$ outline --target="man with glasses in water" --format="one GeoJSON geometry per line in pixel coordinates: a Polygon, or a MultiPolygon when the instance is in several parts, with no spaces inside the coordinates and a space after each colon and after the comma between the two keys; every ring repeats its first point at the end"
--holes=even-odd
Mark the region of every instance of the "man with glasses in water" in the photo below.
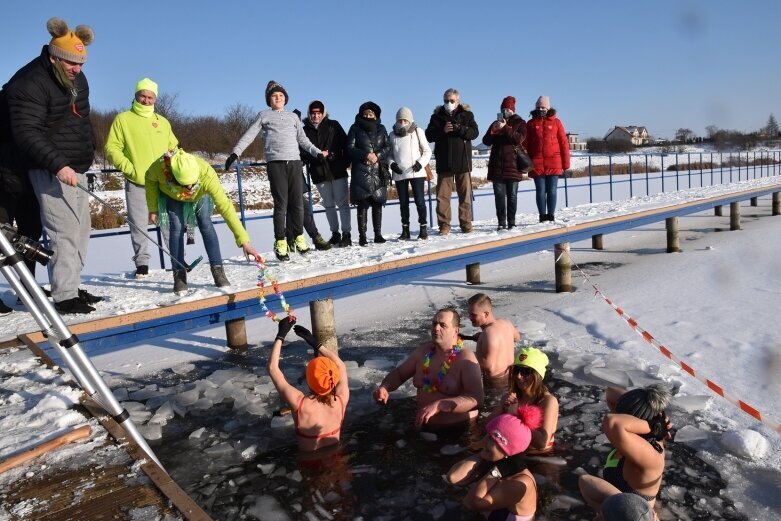
{"type": "Polygon", "coordinates": [[[417,412],[415,420],[416,427],[428,430],[446,427],[466,426],[476,416],[484,398],[479,366],[473,352],[463,346],[463,340],[459,338],[460,320],[458,312],[453,308],[447,307],[436,312],[431,324],[431,341],[422,344],[416,349],[397,367],[388,373],[372,395],[378,403],[387,404],[389,394],[411,378],[417,390],[417,412]]]}
{"type": "Polygon", "coordinates": [[[471,181],[472,159],[472,141],[479,136],[479,130],[469,106],[461,103],[459,93],[456,89],[449,88],[444,92],[443,105],[436,108],[425,131],[427,140],[435,144],[434,152],[437,177],[436,191],[437,197],[437,218],[440,234],[446,235],[450,232],[451,222],[451,198],[454,187],[459,195],[458,218],[462,233],[472,232],[472,186],[471,181]]]}

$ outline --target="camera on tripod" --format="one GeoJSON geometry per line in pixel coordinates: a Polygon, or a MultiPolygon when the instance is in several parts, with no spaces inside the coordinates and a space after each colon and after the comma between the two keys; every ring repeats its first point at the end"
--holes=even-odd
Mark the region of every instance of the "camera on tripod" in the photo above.
{"type": "Polygon", "coordinates": [[[11,243],[15,251],[27,259],[37,262],[45,266],[51,259],[54,253],[53,251],[46,248],[38,242],[20,234],[15,228],[7,224],[3,223],[0,228],[11,243]]]}

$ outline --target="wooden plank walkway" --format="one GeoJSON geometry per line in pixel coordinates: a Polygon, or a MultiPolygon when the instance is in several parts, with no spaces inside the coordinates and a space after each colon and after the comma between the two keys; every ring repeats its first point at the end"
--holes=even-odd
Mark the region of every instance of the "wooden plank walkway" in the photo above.
{"type": "MultiPolygon", "coordinates": [[[[663,221],[667,218],[687,215],[709,210],[715,207],[769,195],[781,191],[780,183],[719,196],[562,227],[553,228],[461,247],[440,252],[423,254],[349,270],[280,283],[280,288],[289,304],[296,308],[316,299],[344,297],[374,288],[431,276],[464,268],[466,264],[477,262],[486,263],[553,248],[558,243],[584,240],[598,234],[609,234],[663,221]]],[[[77,335],[83,347],[100,347],[119,346],[190,329],[205,327],[236,318],[255,316],[263,313],[258,301],[258,289],[253,289],[154,309],[140,311],[68,325],[72,332],[77,335]]],[[[45,338],[42,332],[27,332],[34,342],[44,342],[45,338]]],[[[266,295],[270,305],[276,298],[271,288],[266,288],[266,295]]],[[[0,340],[0,345],[14,340],[0,340]]]]}

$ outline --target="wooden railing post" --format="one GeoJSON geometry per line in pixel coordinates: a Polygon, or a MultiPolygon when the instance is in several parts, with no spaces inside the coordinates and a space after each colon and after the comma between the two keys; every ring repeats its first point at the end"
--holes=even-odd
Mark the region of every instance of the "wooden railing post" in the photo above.
{"type": "Polygon", "coordinates": [[[781,192],[774,192],[772,195],[772,215],[774,216],[781,215],[781,192]]]}
{"type": "Polygon", "coordinates": [[[556,292],[572,292],[571,275],[571,261],[569,253],[570,249],[570,244],[566,242],[564,243],[560,243],[555,245],[554,253],[555,257],[555,278],[556,292]]]}
{"type": "Polygon", "coordinates": [[[467,284],[474,285],[481,284],[480,275],[480,263],[472,263],[466,265],[466,280],[467,284]]]}
{"type": "Polygon", "coordinates": [[[714,215],[718,217],[722,217],[723,215],[723,206],[721,205],[716,205],[714,208],[714,215]]]}
{"type": "Polygon", "coordinates": [[[741,230],[740,217],[740,202],[734,202],[730,204],[730,231],[741,230]]]}
{"type": "Polygon", "coordinates": [[[679,219],[677,216],[668,218],[665,220],[667,233],[667,252],[669,253],[680,252],[679,241],[679,219]]]}
{"type": "Polygon", "coordinates": [[[234,319],[225,321],[227,346],[232,349],[245,350],[248,348],[247,336],[244,317],[234,319]]]}
{"type": "Polygon", "coordinates": [[[596,250],[602,250],[604,249],[603,242],[603,234],[597,234],[592,236],[592,248],[596,250]]]}
{"type": "Polygon", "coordinates": [[[335,352],[338,352],[338,343],[336,333],[333,300],[329,298],[310,301],[310,313],[312,325],[312,332],[319,342],[325,347],[335,352]]]}
{"type": "Polygon", "coordinates": [[[758,205],[758,197],[751,197],[750,200],[750,206],[755,207],[759,206],[758,205]]]}

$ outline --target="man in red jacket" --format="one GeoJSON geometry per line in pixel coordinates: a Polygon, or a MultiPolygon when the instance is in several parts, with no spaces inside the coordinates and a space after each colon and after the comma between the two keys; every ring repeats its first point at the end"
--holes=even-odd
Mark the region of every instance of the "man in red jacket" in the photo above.
{"type": "Polygon", "coordinates": [[[527,130],[524,146],[533,162],[535,168],[529,174],[535,182],[536,194],[536,202],[538,209],[540,222],[549,221],[554,221],[558,180],[570,166],[569,143],[563,125],[556,115],[556,110],[550,107],[550,100],[548,96],[540,96],[537,101],[535,110],[530,113],[532,117],[527,123],[527,130]]]}

